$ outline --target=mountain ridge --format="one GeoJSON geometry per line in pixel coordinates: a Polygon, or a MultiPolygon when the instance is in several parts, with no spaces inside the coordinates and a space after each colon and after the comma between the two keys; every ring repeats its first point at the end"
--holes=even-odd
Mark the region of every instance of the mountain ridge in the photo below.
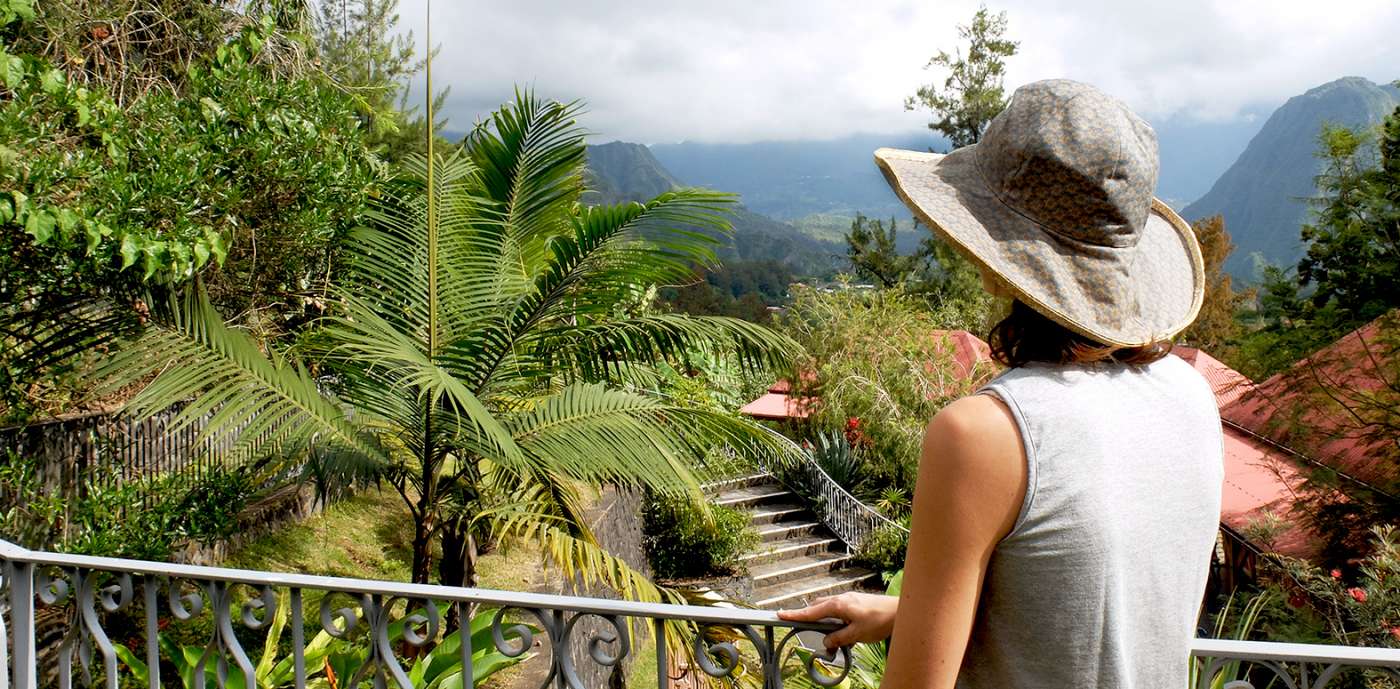
{"type": "MultiPolygon", "coordinates": [[[[730,219],[734,230],[732,240],[718,252],[722,260],[778,260],[800,275],[819,276],[835,272],[844,262],[844,246],[810,238],[791,225],[754,212],[741,203],[734,207],[730,219]]],[[[619,141],[588,146],[584,201],[590,203],[642,202],[666,191],[683,186],[703,186],[679,179],[660,163],[646,145],[619,141]]]]}
{"type": "Polygon", "coordinates": [[[1237,248],[1225,264],[1226,271],[1244,280],[1257,280],[1259,266],[1264,262],[1289,266],[1297,263],[1303,252],[1299,231],[1309,214],[1307,199],[1315,197],[1315,179],[1321,164],[1315,155],[1317,138],[1323,122],[1352,127],[1376,125],[1400,104],[1400,90],[1392,85],[1378,85],[1362,77],[1344,77],[1318,86],[1291,98],[1274,111],[1231,166],[1215,182],[1207,193],[1182,210],[1183,217],[1190,221],[1221,214],[1237,248]]]}

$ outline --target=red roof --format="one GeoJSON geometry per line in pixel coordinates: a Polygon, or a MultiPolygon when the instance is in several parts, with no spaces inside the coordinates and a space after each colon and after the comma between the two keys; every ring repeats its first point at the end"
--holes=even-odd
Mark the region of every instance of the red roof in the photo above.
{"type": "Polygon", "coordinates": [[[933,334],[935,344],[933,349],[940,354],[950,354],[957,367],[955,374],[961,380],[971,380],[990,370],[993,365],[989,344],[966,330],[935,330],[933,334]]]}
{"type": "MultiPolygon", "coordinates": [[[[1270,513],[1286,519],[1294,504],[1296,490],[1303,478],[1295,462],[1247,433],[1227,425],[1223,426],[1224,474],[1220,521],[1244,537],[1250,525],[1270,513]]],[[[1199,349],[1176,345],[1172,353],[1193,366],[1209,383],[1221,410],[1232,404],[1255,386],[1247,377],[1199,349]]],[[[1254,543],[1258,547],[1298,557],[1307,557],[1317,551],[1317,539],[1294,520],[1269,543],[1254,543]]]]}
{"type": "MultiPolygon", "coordinates": [[[[1303,478],[1290,460],[1270,452],[1267,446],[1233,428],[1224,427],[1224,477],[1220,521],[1244,536],[1250,525],[1270,513],[1286,519],[1294,503],[1296,489],[1303,478]]],[[[1286,527],[1268,544],[1254,543],[1258,547],[1297,557],[1309,557],[1317,552],[1317,539],[1295,520],[1289,520],[1286,527]]]]}
{"type": "Polygon", "coordinates": [[[786,394],[769,392],[740,408],[740,413],[757,418],[776,420],[780,420],[792,418],[806,418],[808,414],[808,409],[810,405],[800,398],[795,399],[786,394]]]}
{"type": "Polygon", "coordinates": [[[1386,375],[1400,352],[1381,341],[1379,321],[1375,321],[1349,334],[1284,371],[1252,387],[1223,409],[1221,417],[1277,444],[1367,483],[1385,484],[1400,479],[1394,438],[1356,419],[1352,411],[1366,409],[1387,386],[1386,375]]]}

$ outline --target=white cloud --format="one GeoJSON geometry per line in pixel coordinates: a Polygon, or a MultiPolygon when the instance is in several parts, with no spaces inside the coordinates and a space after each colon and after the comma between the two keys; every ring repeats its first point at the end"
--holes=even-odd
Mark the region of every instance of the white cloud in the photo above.
{"type": "MultiPolygon", "coordinates": [[[[834,137],[855,132],[910,132],[927,122],[927,114],[903,112],[903,98],[938,75],[921,69],[933,52],[957,45],[955,24],[967,22],[976,8],[976,0],[913,3],[882,0],[733,0],[624,2],[619,0],[439,2],[433,6],[433,41],[443,48],[434,68],[435,82],[453,87],[446,112],[458,130],[510,97],[517,83],[555,99],[587,99],[590,111],[584,122],[601,140],[666,141],[743,141],[834,137]]],[[[992,7],[1008,11],[1011,37],[1021,42],[1021,52],[1008,62],[1008,86],[1047,77],[1068,77],[1094,83],[1121,98],[1148,118],[1187,117],[1221,121],[1243,117],[1246,109],[1273,106],[1313,86],[1350,74],[1381,81],[1400,78],[1400,51],[1392,39],[1400,30],[1400,4],[1392,0],[1282,1],[1257,0],[1018,0],[992,7]]],[[[425,0],[402,0],[403,27],[423,36],[425,0]]]]}

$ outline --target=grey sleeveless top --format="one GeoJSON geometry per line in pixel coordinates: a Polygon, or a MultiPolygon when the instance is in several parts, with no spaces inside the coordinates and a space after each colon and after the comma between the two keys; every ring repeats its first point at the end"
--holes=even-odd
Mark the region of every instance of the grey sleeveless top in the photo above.
{"type": "Polygon", "coordinates": [[[1019,427],[1028,462],[1027,490],[1020,514],[1010,534],[994,549],[958,684],[961,689],[1101,688],[1106,689],[1181,689],[1187,685],[1189,643],[1194,634],[1218,525],[1223,473],[1222,433],[1216,403],[1207,383],[1191,366],[1173,355],[1143,367],[1107,364],[1061,366],[1031,365],[1010,370],[982,388],[1005,402],[1019,427]]]}

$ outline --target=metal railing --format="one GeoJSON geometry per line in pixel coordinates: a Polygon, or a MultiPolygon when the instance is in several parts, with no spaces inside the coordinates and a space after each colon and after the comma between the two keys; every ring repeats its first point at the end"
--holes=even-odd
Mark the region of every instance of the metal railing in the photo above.
{"type": "Polygon", "coordinates": [[[812,506],[821,521],[829,528],[852,550],[858,550],[875,531],[884,528],[893,528],[908,534],[908,529],[881,514],[852,495],[838,483],[807,453],[803,453],[803,460],[778,474],[781,481],[788,472],[794,473],[802,485],[798,492],[810,491],[813,495],[805,496],[817,503],[812,506]]]}
{"type": "MultiPolygon", "coordinates": [[[[666,626],[679,620],[702,630],[725,630],[728,641],[697,634],[687,646],[697,667],[708,677],[727,678],[754,671],[765,689],[779,689],[792,672],[801,672],[823,687],[842,681],[851,661],[845,649],[831,656],[799,650],[799,630],[830,631],[834,623],[790,623],[767,611],[634,602],[168,564],[29,551],[0,540],[0,635],[0,688],[99,686],[271,687],[325,685],[332,671],[321,642],[309,637],[303,607],[315,608],[314,620],[330,639],[364,644],[357,666],[342,667],[334,687],[423,687],[421,668],[443,636],[446,616],[453,613],[466,620],[477,606],[496,606],[482,649],[471,640],[452,649],[464,688],[474,686],[473,664],[485,649],[512,658],[538,654],[548,666],[542,688],[585,689],[577,664],[586,661],[613,668],[634,652],[629,622],[644,621],[656,649],[656,687],[695,686],[694,677],[678,683],[672,675],[666,626]],[[199,635],[194,647],[185,647],[183,672],[168,672],[176,646],[161,638],[180,624],[200,621],[186,635],[199,635]],[[267,643],[286,626],[291,644],[267,643]],[[40,634],[45,618],[59,622],[54,634],[40,634]],[[248,649],[262,647],[264,661],[254,664],[248,649]],[[282,678],[270,679],[261,671],[275,665],[282,678]],[[266,662],[268,652],[278,654],[276,663],[266,662]]],[[[1400,650],[1206,639],[1197,639],[1192,649],[1197,687],[1321,689],[1352,668],[1400,681],[1400,650]]]]}
{"type": "MultiPolygon", "coordinates": [[[[1382,682],[1388,680],[1391,686],[1400,681],[1400,649],[1247,641],[1197,638],[1193,643],[1193,669],[1196,688],[1251,689],[1282,686],[1286,689],[1323,689],[1347,670],[1365,671],[1382,682]]],[[[1369,682],[1364,685],[1374,687],[1388,685],[1369,682]]]]}
{"type": "Polygon", "coordinates": [[[447,617],[468,621],[479,606],[492,606],[488,650],[461,633],[452,660],[460,670],[461,685],[470,689],[483,649],[514,659],[529,653],[548,656],[548,673],[541,687],[584,689],[579,664],[585,661],[612,668],[633,653],[633,622],[648,630],[655,649],[658,687],[680,686],[668,672],[679,664],[667,662],[678,640],[676,621],[695,630],[681,646],[685,660],[711,678],[734,678],[754,672],[765,689],[780,689],[787,674],[801,671],[820,686],[836,686],[850,667],[846,648],[831,654],[801,650],[799,631],[830,631],[835,624],[781,621],[770,611],[664,604],[229,569],[38,552],[0,541],[0,624],[7,644],[0,646],[0,688],[33,689],[42,686],[117,686],[253,687],[305,687],[320,674],[323,681],[336,672],[325,645],[339,640],[360,645],[356,664],[342,669],[334,687],[422,687],[422,661],[443,640],[447,617]],[[198,641],[182,649],[169,638],[179,630],[198,641]],[[281,670],[278,680],[266,679],[269,666],[281,670]],[[254,661],[249,649],[263,650],[263,662],[254,661]],[[56,623],[51,634],[42,631],[45,619],[56,623]],[[287,656],[266,660],[284,647],[287,656]],[[306,606],[316,611],[308,625],[306,606]],[[182,670],[169,672],[176,659],[182,670]]]}

